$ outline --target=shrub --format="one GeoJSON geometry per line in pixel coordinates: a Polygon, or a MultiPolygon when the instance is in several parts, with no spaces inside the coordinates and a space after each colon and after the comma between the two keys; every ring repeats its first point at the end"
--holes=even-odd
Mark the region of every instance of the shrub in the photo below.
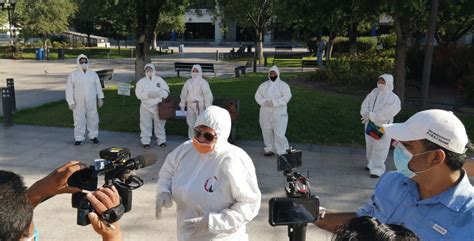
{"type": "Polygon", "coordinates": [[[384,49],[394,49],[396,46],[396,35],[394,34],[385,34],[377,37],[378,43],[380,43],[382,44],[384,49]]]}
{"type": "MultiPolygon", "coordinates": [[[[474,46],[460,46],[453,44],[444,45],[436,46],[434,50],[433,57],[431,77],[431,82],[436,84],[461,87],[463,83],[460,83],[462,77],[469,73],[469,64],[474,64],[474,46]]],[[[421,80],[422,76],[424,57],[424,48],[413,48],[408,51],[407,56],[408,77],[411,78],[421,80]]]]}
{"type": "Polygon", "coordinates": [[[348,55],[342,56],[328,63],[325,68],[316,72],[312,78],[313,81],[321,81],[326,83],[331,86],[337,86],[349,89],[359,89],[366,90],[374,88],[378,76],[384,73],[392,73],[394,66],[394,59],[377,55],[374,53],[364,53],[366,54],[348,55]]]}
{"type": "MultiPolygon", "coordinates": [[[[368,52],[375,51],[377,43],[377,38],[375,37],[359,37],[356,42],[357,50],[359,53],[364,52],[368,52]]],[[[350,52],[350,44],[348,38],[340,38],[335,40],[333,51],[334,54],[345,54],[350,52]]]]}

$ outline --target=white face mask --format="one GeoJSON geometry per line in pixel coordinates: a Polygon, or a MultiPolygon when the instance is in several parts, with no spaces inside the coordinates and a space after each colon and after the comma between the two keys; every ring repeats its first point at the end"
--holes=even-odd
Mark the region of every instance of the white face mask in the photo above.
{"type": "Polygon", "coordinates": [[[146,75],[150,80],[152,78],[153,72],[151,71],[146,71],[146,75]]]}
{"type": "Polygon", "coordinates": [[[384,84],[377,84],[377,88],[382,91],[385,90],[386,85],[384,84]]]}
{"type": "Polygon", "coordinates": [[[199,73],[193,72],[192,71],[191,75],[193,79],[195,79],[199,77],[199,73]]]}
{"type": "Polygon", "coordinates": [[[82,63],[84,64],[80,64],[82,70],[86,70],[88,66],[88,64],[86,63],[82,63]]]}

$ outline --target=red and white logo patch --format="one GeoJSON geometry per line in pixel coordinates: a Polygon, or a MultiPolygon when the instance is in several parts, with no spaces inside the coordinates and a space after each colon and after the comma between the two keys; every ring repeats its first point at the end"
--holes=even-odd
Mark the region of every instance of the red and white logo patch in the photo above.
{"type": "Polygon", "coordinates": [[[214,191],[214,189],[217,183],[217,179],[218,180],[216,176],[208,178],[205,182],[204,185],[204,187],[205,191],[209,193],[213,193],[214,191]]]}

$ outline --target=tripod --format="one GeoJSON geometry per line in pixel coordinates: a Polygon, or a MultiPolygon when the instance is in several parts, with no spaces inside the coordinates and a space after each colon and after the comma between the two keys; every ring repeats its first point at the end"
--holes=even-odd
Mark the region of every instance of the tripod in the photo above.
{"type": "Polygon", "coordinates": [[[288,225],[288,233],[289,241],[305,241],[306,239],[306,231],[307,225],[306,223],[304,224],[296,224],[288,225]]]}
{"type": "MultiPolygon", "coordinates": [[[[288,187],[285,188],[286,196],[289,198],[307,198],[311,197],[310,193],[309,184],[308,178],[295,171],[291,170],[286,170],[283,174],[287,177],[288,187]]],[[[294,224],[288,225],[288,233],[289,241],[306,241],[306,233],[307,223],[302,224],[294,224]]]]}

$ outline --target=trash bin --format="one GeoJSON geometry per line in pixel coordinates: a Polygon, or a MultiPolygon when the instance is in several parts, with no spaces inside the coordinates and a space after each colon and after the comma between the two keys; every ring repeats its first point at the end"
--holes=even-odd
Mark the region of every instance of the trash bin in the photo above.
{"type": "Polygon", "coordinates": [[[42,48],[38,48],[40,49],[36,49],[36,60],[44,60],[44,49],[42,48]]]}
{"type": "Polygon", "coordinates": [[[65,50],[63,48],[59,48],[57,51],[59,61],[60,60],[64,60],[65,56],[65,50]]]}
{"type": "Polygon", "coordinates": [[[184,44],[180,44],[179,47],[179,53],[184,53],[184,44]]]}

